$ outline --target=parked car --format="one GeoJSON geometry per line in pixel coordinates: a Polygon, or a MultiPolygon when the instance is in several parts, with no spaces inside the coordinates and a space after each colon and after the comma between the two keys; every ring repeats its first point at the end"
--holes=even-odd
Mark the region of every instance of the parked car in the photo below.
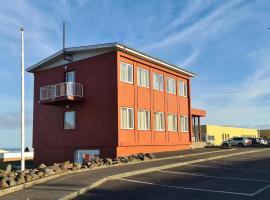
{"type": "Polygon", "coordinates": [[[226,147],[235,146],[244,147],[252,144],[252,141],[249,139],[245,137],[234,137],[226,141],[223,141],[221,146],[226,147]]]}
{"type": "Polygon", "coordinates": [[[262,145],[268,145],[268,143],[265,139],[261,138],[255,138],[257,139],[259,144],[262,145]]]}

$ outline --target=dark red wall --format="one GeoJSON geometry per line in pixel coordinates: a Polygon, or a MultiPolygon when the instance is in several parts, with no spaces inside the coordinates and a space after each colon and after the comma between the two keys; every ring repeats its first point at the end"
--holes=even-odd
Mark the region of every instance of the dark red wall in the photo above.
{"type": "Polygon", "coordinates": [[[104,156],[115,156],[115,148],[117,145],[117,126],[118,122],[117,115],[117,60],[116,52],[110,52],[101,55],[67,64],[67,69],[65,70],[64,66],[58,67],[36,72],[34,76],[34,112],[33,135],[33,146],[35,149],[35,160],[37,163],[44,162],[53,162],[67,160],[73,160],[74,149],[99,149],[105,152],[104,156]],[[51,105],[39,104],[39,89],[43,86],[60,83],[65,81],[65,72],[75,70],[76,82],[84,85],[84,101],[71,104],[51,105]],[[63,119],[64,111],[76,111],[76,130],[63,130],[63,119]],[[70,105],[70,108],[66,108],[66,105],[70,105]],[[108,147],[112,150],[107,151],[108,147]],[[109,151],[111,155],[107,155],[109,151]]]}

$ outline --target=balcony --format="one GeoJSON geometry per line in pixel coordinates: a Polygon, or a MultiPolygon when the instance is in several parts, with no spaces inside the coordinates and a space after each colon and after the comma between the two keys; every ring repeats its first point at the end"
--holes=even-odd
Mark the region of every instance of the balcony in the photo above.
{"type": "Polygon", "coordinates": [[[52,85],[44,86],[40,88],[40,101],[38,102],[45,104],[55,104],[66,103],[75,102],[83,100],[83,85],[78,83],[70,82],[65,82],[61,83],[52,85]]]}

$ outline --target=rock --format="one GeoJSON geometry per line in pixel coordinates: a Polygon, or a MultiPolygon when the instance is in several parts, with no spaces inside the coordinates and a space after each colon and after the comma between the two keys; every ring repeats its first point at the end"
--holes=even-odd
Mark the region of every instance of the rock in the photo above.
{"type": "Polygon", "coordinates": [[[61,166],[60,164],[61,169],[65,170],[70,169],[74,168],[73,167],[73,163],[71,163],[68,161],[64,162],[61,166]]]}
{"type": "Polygon", "coordinates": [[[42,165],[41,163],[38,167],[38,169],[45,169],[47,166],[46,165],[42,163],[42,165]]]}
{"type": "Polygon", "coordinates": [[[32,181],[32,176],[30,175],[26,175],[25,180],[27,182],[32,181]]]}
{"type": "Polygon", "coordinates": [[[75,163],[74,166],[76,170],[78,170],[82,168],[82,165],[79,163],[75,163]]]}
{"type": "Polygon", "coordinates": [[[37,174],[41,179],[44,175],[44,172],[40,171],[38,171],[37,174]]]}
{"type": "Polygon", "coordinates": [[[107,158],[103,160],[104,163],[108,165],[112,165],[113,162],[111,158],[107,158]]]}
{"type": "Polygon", "coordinates": [[[144,159],[145,161],[145,155],[142,153],[138,153],[140,154],[137,154],[139,160],[143,161],[144,159]]]}
{"type": "Polygon", "coordinates": [[[11,180],[9,180],[9,186],[12,187],[17,185],[16,181],[13,179],[11,180]]]}
{"type": "Polygon", "coordinates": [[[127,157],[121,157],[120,160],[122,163],[128,163],[128,161],[129,161],[127,157]]]}
{"type": "Polygon", "coordinates": [[[40,178],[40,176],[32,172],[31,174],[30,172],[30,176],[32,177],[32,180],[36,180],[40,178]]]}
{"type": "Polygon", "coordinates": [[[10,181],[5,177],[0,181],[0,188],[3,189],[9,188],[9,184],[6,182],[10,181]]]}
{"type": "Polygon", "coordinates": [[[155,159],[155,155],[150,153],[147,153],[146,156],[150,159],[155,159]]]}
{"type": "Polygon", "coordinates": [[[5,169],[6,172],[11,172],[12,168],[12,165],[10,164],[8,164],[5,169]]]}
{"type": "Polygon", "coordinates": [[[25,174],[29,174],[31,172],[29,171],[31,170],[27,169],[22,172],[25,174]]]}
{"type": "Polygon", "coordinates": [[[18,174],[17,179],[17,184],[24,184],[25,182],[24,174],[22,172],[18,174]]]}
{"type": "Polygon", "coordinates": [[[52,166],[59,167],[60,167],[60,164],[58,163],[54,163],[54,165],[52,166]]]}
{"type": "Polygon", "coordinates": [[[51,176],[55,174],[54,170],[47,168],[45,168],[44,171],[44,177],[51,176]]]}
{"type": "Polygon", "coordinates": [[[84,164],[88,167],[91,167],[92,163],[90,162],[88,162],[84,164]]]}

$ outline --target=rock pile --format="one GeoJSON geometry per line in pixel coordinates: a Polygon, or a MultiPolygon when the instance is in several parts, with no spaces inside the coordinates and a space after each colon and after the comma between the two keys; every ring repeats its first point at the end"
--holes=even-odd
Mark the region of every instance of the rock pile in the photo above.
{"type": "Polygon", "coordinates": [[[74,171],[82,169],[89,169],[96,168],[102,166],[115,165],[123,163],[143,161],[151,159],[155,159],[154,155],[150,153],[141,153],[133,155],[127,156],[123,156],[113,159],[109,158],[101,159],[94,159],[91,161],[83,164],[77,163],[73,163],[69,161],[66,161],[62,163],[55,163],[50,166],[44,164],[40,164],[37,168],[31,169],[27,169],[23,172],[16,170],[12,170],[12,166],[10,164],[6,166],[5,170],[0,170],[0,190],[15,186],[46,177],[65,172],[70,171],[74,171]]]}

